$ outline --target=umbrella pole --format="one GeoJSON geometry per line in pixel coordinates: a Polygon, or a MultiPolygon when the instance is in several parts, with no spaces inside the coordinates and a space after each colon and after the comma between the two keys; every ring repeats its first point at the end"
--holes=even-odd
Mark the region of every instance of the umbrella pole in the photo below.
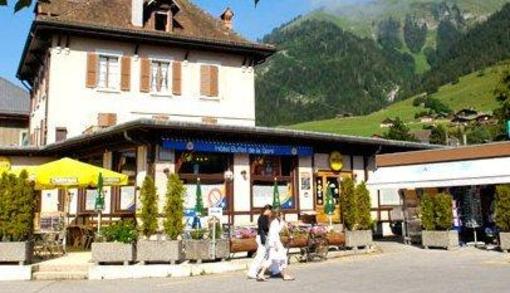
{"type": "Polygon", "coordinates": [[[67,187],[64,187],[64,229],[63,234],[64,238],[63,239],[63,249],[66,254],[67,251],[67,229],[69,218],[69,209],[70,201],[68,197],[69,196],[67,187]]]}
{"type": "Polygon", "coordinates": [[[97,234],[100,235],[101,226],[102,216],[102,212],[103,211],[99,210],[98,215],[98,229],[97,234]]]}

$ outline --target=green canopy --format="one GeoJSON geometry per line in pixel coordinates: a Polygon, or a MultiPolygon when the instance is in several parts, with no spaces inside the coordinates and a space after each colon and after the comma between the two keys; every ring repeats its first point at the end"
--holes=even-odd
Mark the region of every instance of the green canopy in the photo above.
{"type": "Polygon", "coordinates": [[[280,198],[277,181],[275,177],[274,185],[273,196],[273,201],[272,205],[273,209],[280,209],[281,206],[280,202],[280,198]]]}

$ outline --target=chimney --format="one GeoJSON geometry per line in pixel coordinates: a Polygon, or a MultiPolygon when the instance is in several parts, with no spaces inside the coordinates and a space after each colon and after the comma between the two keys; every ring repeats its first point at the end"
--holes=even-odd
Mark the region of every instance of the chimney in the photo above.
{"type": "Polygon", "coordinates": [[[235,14],[234,13],[230,7],[226,8],[222,15],[220,17],[223,23],[224,27],[228,29],[228,30],[232,30],[233,28],[233,19],[235,14]]]}
{"type": "Polygon", "coordinates": [[[144,4],[144,0],[132,0],[131,15],[131,23],[135,26],[139,27],[143,27],[143,14],[144,4]]]}

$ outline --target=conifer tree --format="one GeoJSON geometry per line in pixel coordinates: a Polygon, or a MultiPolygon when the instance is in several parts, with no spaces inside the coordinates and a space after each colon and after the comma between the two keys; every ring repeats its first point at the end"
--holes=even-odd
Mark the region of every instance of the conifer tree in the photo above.
{"type": "Polygon", "coordinates": [[[342,179],[341,186],[341,198],[342,210],[345,227],[349,230],[356,230],[357,228],[358,209],[357,208],[355,190],[355,185],[353,179],[349,177],[342,179]]]}
{"type": "Polygon", "coordinates": [[[145,237],[149,237],[157,232],[158,226],[157,217],[158,219],[158,213],[157,196],[156,187],[154,181],[151,176],[146,176],[144,180],[140,194],[141,204],[142,202],[142,208],[139,216],[142,222],[141,228],[141,232],[145,237]]]}
{"type": "Polygon", "coordinates": [[[182,182],[177,174],[171,174],[168,179],[166,197],[166,201],[164,209],[164,229],[166,234],[170,239],[175,240],[182,234],[184,227],[183,219],[184,215],[184,199],[186,191],[184,186],[182,182]]]}
{"type": "Polygon", "coordinates": [[[371,213],[371,201],[370,194],[366,186],[365,182],[363,182],[357,186],[355,190],[357,203],[358,213],[358,222],[360,230],[370,230],[372,222],[371,213]]]}
{"type": "Polygon", "coordinates": [[[510,232],[510,185],[503,185],[496,187],[495,221],[497,226],[501,231],[506,232],[510,232]]]}

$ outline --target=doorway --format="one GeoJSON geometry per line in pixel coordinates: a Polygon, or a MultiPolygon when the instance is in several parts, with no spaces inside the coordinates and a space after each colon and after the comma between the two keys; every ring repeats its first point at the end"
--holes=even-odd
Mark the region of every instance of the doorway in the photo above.
{"type": "Polygon", "coordinates": [[[324,171],[320,171],[315,174],[314,178],[315,182],[315,190],[314,195],[317,218],[317,223],[330,223],[327,215],[324,211],[324,206],[326,201],[327,191],[328,187],[332,189],[333,196],[335,207],[335,211],[332,219],[334,224],[338,224],[342,223],[342,219],[340,203],[340,186],[342,178],[352,177],[352,174],[349,172],[338,172],[324,171]]]}

